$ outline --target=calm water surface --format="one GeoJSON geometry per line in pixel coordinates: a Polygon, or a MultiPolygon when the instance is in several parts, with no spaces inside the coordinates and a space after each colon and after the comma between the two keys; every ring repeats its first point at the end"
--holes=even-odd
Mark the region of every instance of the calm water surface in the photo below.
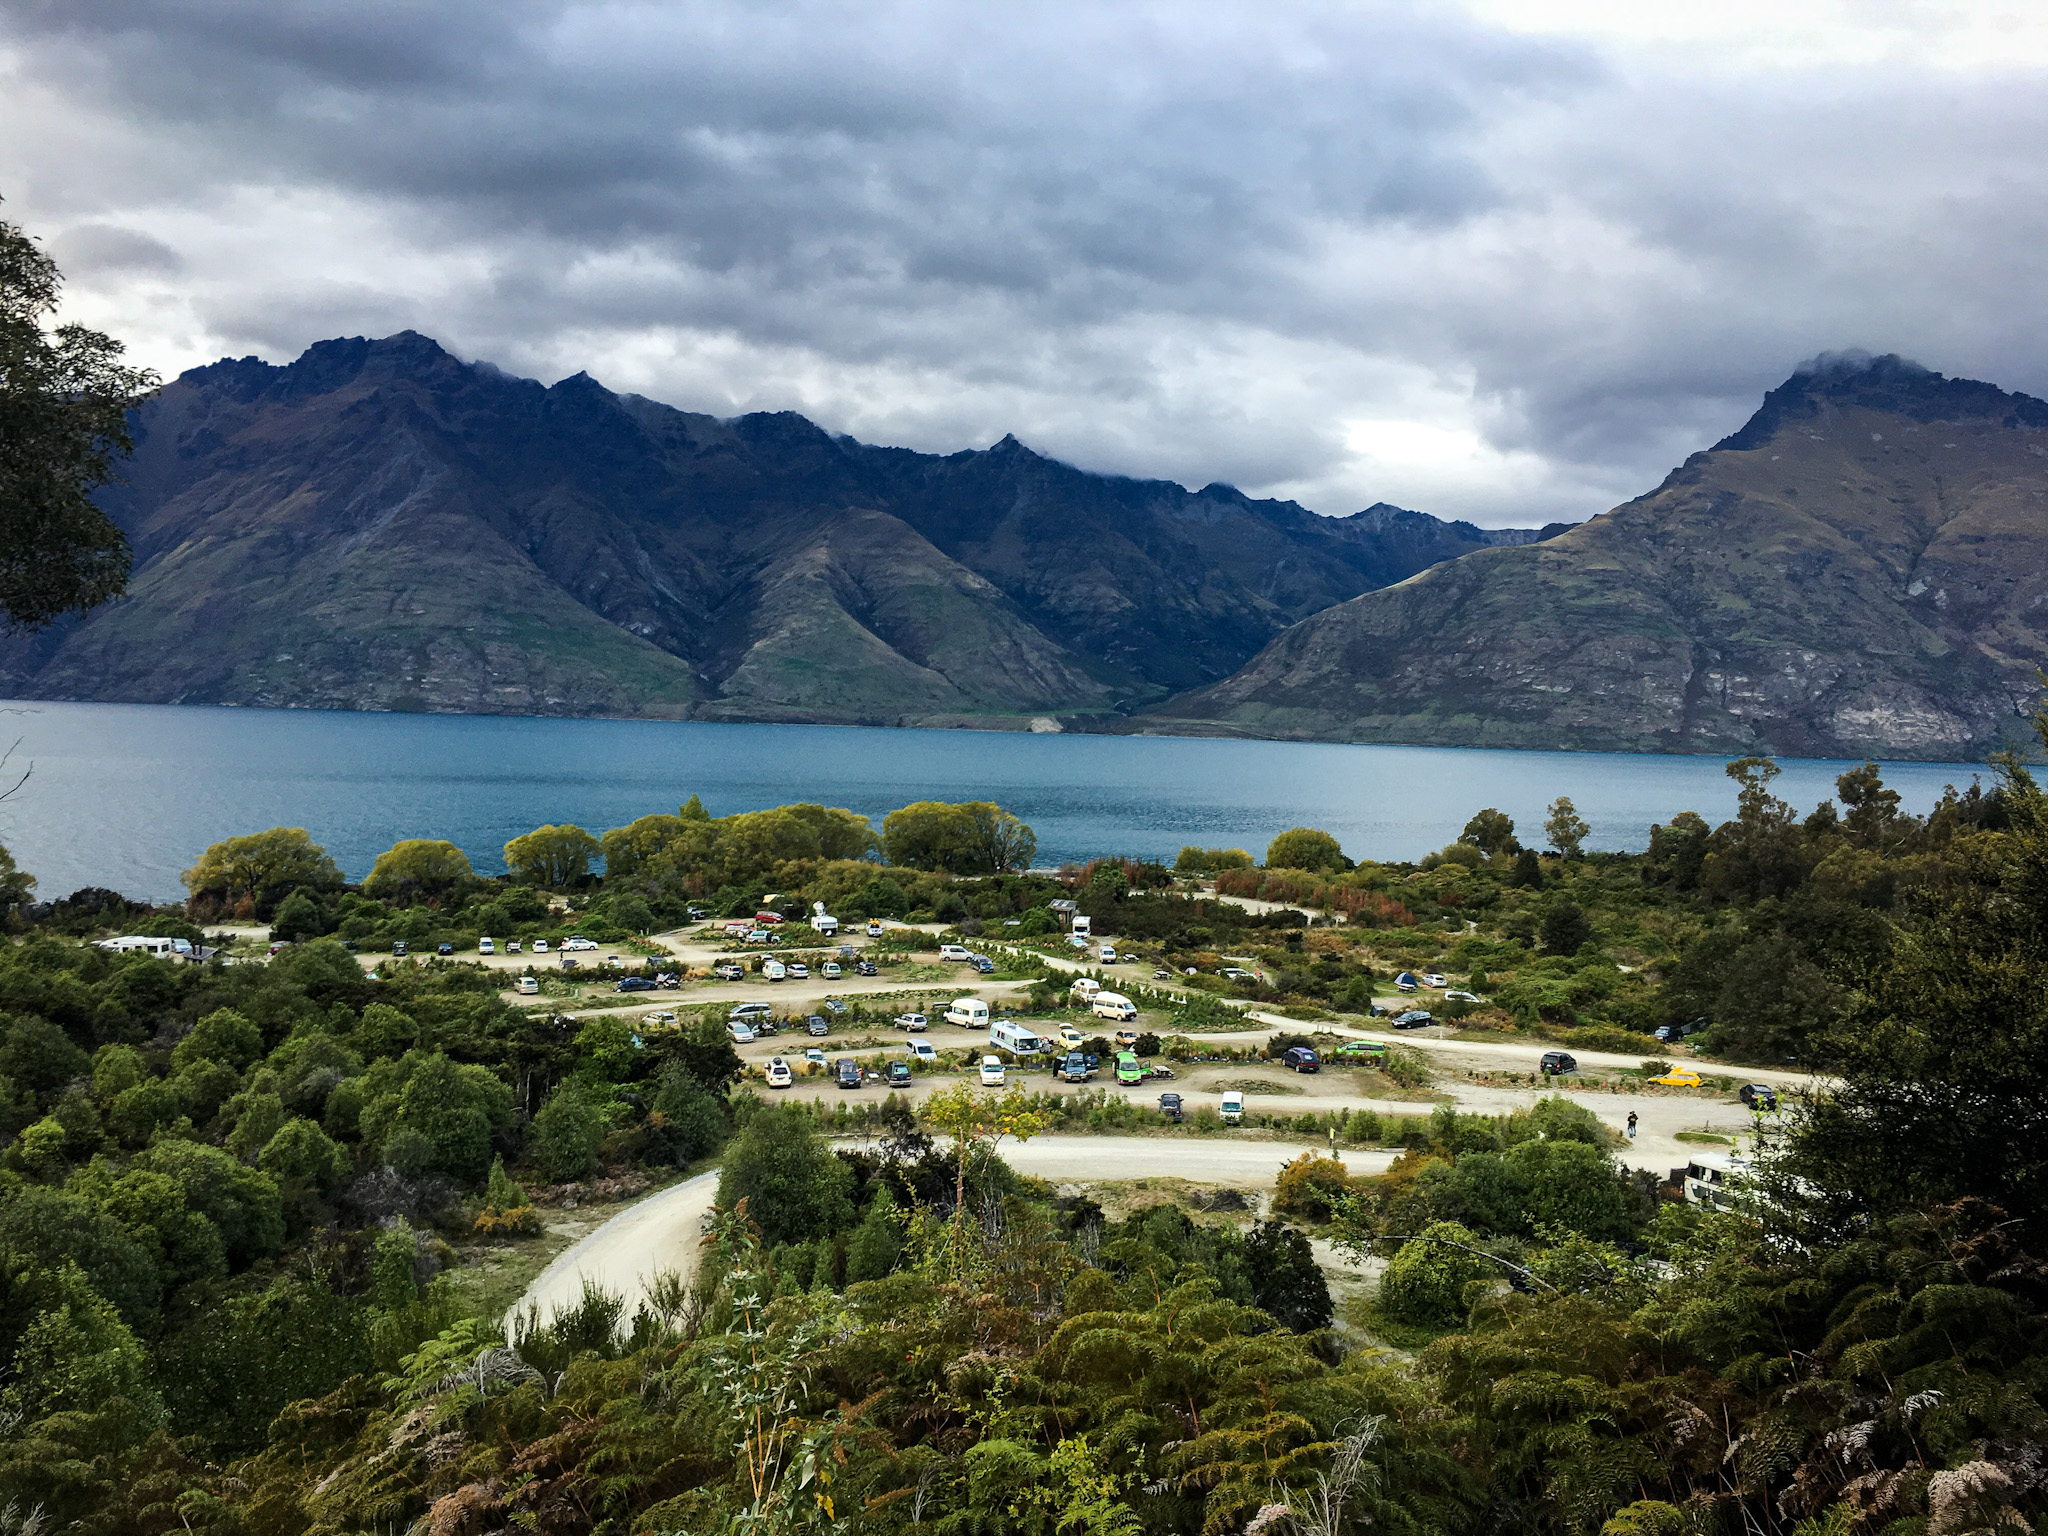
{"type": "MultiPolygon", "coordinates": [[[[90,884],[161,900],[183,896],[178,876],[211,841],[276,825],[306,826],[354,879],[401,837],[443,837],[462,846],[480,871],[502,870],[502,844],[544,822],[573,821],[597,833],[699,795],[714,816],[808,799],[879,817],[912,799],[995,799],[1035,827],[1041,864],[1111,852],[1171,858],[1184,843],[1262,849],[1275,833],[1304,823],[1332,831],[1353,858],[1414,858],[1451,840],[1476,808],[1495,805],[1513,816],[1526,841],[1538,841],[1548,802],[1567,793],[1593,828],[1589,847],[1641,849],[1653,824],[1689,808],[1717,821],[1733,813],[1734,793],[1719,758],[971,732],[29,703],[0,714],[0,747],[17,739],[6,784],[31,767],[28,783],[0,804],[0,837],[49,899],[90,884]]],[[[1981,764],[1887,764],[1885,778],[1922,812],[1949,782],[1965,786],[1981,764]]],[[[1829,794],[1842,763],[1786,759],[1778,790],[1803,810],[1829,794]]]]}

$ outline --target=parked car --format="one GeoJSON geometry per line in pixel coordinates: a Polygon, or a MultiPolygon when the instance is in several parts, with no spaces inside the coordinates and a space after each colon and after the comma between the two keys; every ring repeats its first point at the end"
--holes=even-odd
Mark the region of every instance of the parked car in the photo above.
{"type": "Polygon", "coordinates": [[[912,1079],[912,1072],[909,1064],[905,1061],[893,1060],[886,1064],[885,1074],[887,1082],[893,1087],[910,1085],[912,1079]]]}
{"type": "Polygon", "coordinates": [[[1671,1023],[1660,1026],[1653,1032],[1653,1037],[1661,1043],[1674,1044],[1701,1033],[1709,1026],[1710,1021],[1702,1015],[1684,1023],[1671,1023]]]}
{"type": "Polygon", "coordinates": [[[452,956],[455,951],[452,943],[446,942],[442,942],[437,945],[436,952],[439,956],[452,956]]]}
{"type": "Polygon", "coordinates": [[[692,906],[687,909],[688,920],[695,922],[699,922],[707,920],[709,916],[708,910],[700,907],[692,906]]]}
{"type": "Polygon", "coordinates": [[[996,966],[991,958],[977,954],[970,958],[970,966],[979,974],[991,974],[996,970],[996,966]]]}
{"type": "Polygon", "coordinates": [[[391,952],[394,957],[405,957],[408,953],[408,943],[404,940],[393,941],[391,952]]]}
{"type": "Polygon", "coordinates": [[[884,930],[884,926],[881,920],[877,918],[870,918],[865,925],[865,931],[868,937],[882,937],[884,930]]]}
{"type": "Polygon", "coordinates": [[[1575,1057],[1567,1052],[1554,1050],[1543,1053],[1539,1063],[1539,1072],[1558,1075],[1576,1072],[1578,1067],[1575,1057]]]}
{"type": "Polygon", "coordinates": [[[1171,1122],[1181,1123],[1184,1119],[1182,1097],[1178,1092],[1169,1092],[1160,1095],[1158,1101],[1160,1113],[1171,1122]]]}
{"type": "Polygon", "coordinates": [[[766,1069],[766,1082],[769,1089],[785,1089],[791,1086],[793,1079],[793,1074],[788,1062],[778,1057],[770,1059],[766,1069]]]}
{"type": "Polygon", "coordinates": [[[1114,963],[1117,957],[1117,953],[1113,945],[1103,945],[1098,948],[1098,960],[1102,963],[1114,963]]]}
{"type": "Polygon", "coordinates": [[[864,959],[856,962],[855,970],[858,975],[865,977],[876,977],[879,973],[878,967],[874,962],[864,959]]]}
{"type": "Polygon", "coordinates": [[[1221,973],[1226,979],[1238,981],[1254,981],[1258,979],[1256,974],[1238,967],[1223,967],[1221,973]]]}
{"type": "Polygon", "coordinates": [[[1077,1050],[1070,1050],[1055,1061],[1055,1075],[1064,1081],[1071,1083],[1087,1081],[1093,1074],[1093,1068],[1088,1056],[1077,1050]]]}
{"type": "Polygon", "coordinates": [[[711,970],[715,979],[730,982],[737,982],[743,980],[746,974],[745,967],[737,961],[722,961],[715,964],[711,970]]]}
{"type": "Polygon", "coordinates": [[[939,951],[941,959],[949,961],[963,962],[970,959],[970,952],[962,945],[949,943],[941,945],[939,951]]]}
{"type": "Polygon", "coordinates": [[[982,1086],[1000,1087],[1005,1085],[1005,1069],[1001,1058],[991,1053],[981,1057],[979,1069],[979,1081],[982,1086]]]}
{"type": "Polygon", "coordinates": [[[834,1075],[838,1087],[842,1089],[859,1089],[862,1085],[862,1076],[857,1062],[851,1058],[839,1058],[834,1065],[834,1075]]]}
{"type": "Polygon", "coordinates": [[[809,978],[809,971],[807,965],[801,962],[791,962],[786,966],[787,973],[790,979],[804,980],[809,978]]]}
{"type": "Polygon", "coordinates": [[[748,1022],[737,1019],[728,1020],[727,1030],[733,1042],[740,1044],[753,1043],[756,1037],[754,1031],[748,1022]]]}
{"type": "Polygon", "coordinates": [[[826,961],[821,965],[819,973],[822,979],[840,979],[843,974],[841,966],[835,961],[826,961]]]}
{"type": "Polygon", "coordinates": [[[920,1012],[908,1012],[898,1015],[892,1022],[893,1027],[913,1032],[924,1032],[928,1026],[927,1016],[920,1012]]]}
{"type": "Polygon", "coordinates": [[[516,990],[521,995],[537,995],[539,991],[539,984],[537,978],[530,976],[521,976],[516,983],[516,990]]]}
{"type": "Polygon", "coordinates": [[[1441,973],[1435,972],[1424,973],[1422,980],[1424,984],[1432,988],[1444,988],[1448,986],[1447,978],[1441,973]]]}
{"type": "Polygon", "coordinates": [[[822,1049],[815,1047],[805,1049],[804,1058],[807,1063],[823,1066],[827,1057],[822,1049]]]}
{"type": "Polygon", "coordinates": [[[1336,1055],[1369,1059],[1380,1059],[1386,1056],[1388,1047],[1384,1042],[1373,1040],[1351,1040],[1338,1047],[1335,1052],[1336,1055]]]}
{"type": "Polygon", "coordinates": [[[772,1006],[764,1002],[745,1002],[733,1006],[729,1011],[729,1019],[750,1021],[766,1019],[773,1014],[772,1006]]]}
{"type": "Polygon", "coordinates": [[[849,1011],[848,1005],[842,1000],[835,998],[825,998],[820,1005],[823,1011],[834,1016],[845,1016],[849,1011]]]}
{"type": "Polygon", "coordinates": [[[1676,1067],[1657,1077],[1650,1080],[1656,1084],[1671,1087],[1685,1087],[1696,1088],[1702,1086],[1702,1081],[1698,1072],[1686,1067],[1676,1067]]]}
{"type": "Polygon", "coordinates": [[[771,958],[764,962],[761,972],[763,979],[768,982],[775,983],[780,982],[785,979],[787,972],[783,963],[775,959],[771,958]]]}
{"type": "Polygon", "coordinates": [[[1118,1029],[1113,1036],[1113,1043],[1121,1050],[1128,1050],[1135,1047],[1138,1037],[1137,1031],[1130,1029],[1118,1029]]]}
{"type": "Polygon", "coordinates": [[[681,983],[680,973],[672,972],[660,972],[654,978],[657,986],[663,989],[676,990],[680,989],[681,983]]]}
{"type": "Polygon", "coordinates": [[[601,948],[596,942],[578,935],[573,935],[562,942],[561,949],[565,952],[578,952],[595,951],[601,948]]]}
{"type": "Polygon", "coordinates": [[[1303,1046],[1294,1046],[1286,1050],[1281,1058],[1282,1064],[1298,1073],[1315,1073],[1319,1071],[1319,1058],[1313,1049],[1303,1046]]]}
{"type": "Polygon", "coordinates": [[[1395,988],[1402,992],[1413,992],[1417,990],[1420,984],[1415,976],[1411,973],[1405,971],[1398,974],[1394,981],[1395,988]]]}
{"type": "Polygon", "coordinates": [[[518,954],[522,952],[522,941],[515,939],[508,939],[504,946],[504,954],[518,954]]]}
{"type": "Polygon", "coordinates": [[[615,991],[621,993],[635,993],[656,990],[656,983],[644,977],[628,976],[619,979],[615,984],[615,991]]]}
{"type": "Polygon", "coordinates": [[[825,1037],[829,1032],[829,1024],[823,1016],[814,1014],[807,1017],[806,1022],[806,1033],[813,1037],[825,1037]]]}
{"type": "Polygon", "coordinates": [[[1057,1031],[1057,1037],[1061,1045],[1068,1050],[1078,1050],[1083,1046],[1084,1038],[1080,1031],[1071,1024],[1062,1024],[1057,1031]]]}
{"type": "Polygon", "coordinates": [[[546,954],[550,952],[549,941],[543,938],[533,941],[532,952],[536,954],[546,954]]]}
{"type": "Polygon", "coordinates": [[[1225,1124],[1234,1126],[1242,1123],[1244,1108],[1244,1096],[1240,1090],[1229,1090],[1222,1095],[1220,1113],[1225,1124]]]}
{"type": "Polygon", "coordinates": [[[1473,992],[1462,990],[1450,990],[1445,993],[1445,1000],[1451,1002],[1462,1002],[1474,1004],[1480,1004],[1483,1000],[1473,992]]]}
{"type": "Polygon", "coordinates": [[[926,1041],[913,1040],[908,1042],[905,1048],[909,1056],[918,1061],[935,1066],[939,1058],[935,1047],[926,1041]]]}
{"type": "Polygon", "coordinates": [[[1396,1016],[1391,1022],[1395,1029],[1412,1029],[1430,1027],[1434,1022],[1432,1014],[1425,1010],[1407,1010],[1396,1016]]]}
{"type": "Polygon", "coordinates": [[[490,937],[483,937],[479,939],[478,949],[479,955],[495,955],[496,951],[495,940],[490,937]]]}
{"type": "Polygon", "coordinates": [[[1738,1097],[1744,1105],[1754,1111],[1765,1112],[1774,1112],[1779,1108],[1776,1089],[1767,1084],[1744,1084],[1738,1091],[1738,1097]]]}

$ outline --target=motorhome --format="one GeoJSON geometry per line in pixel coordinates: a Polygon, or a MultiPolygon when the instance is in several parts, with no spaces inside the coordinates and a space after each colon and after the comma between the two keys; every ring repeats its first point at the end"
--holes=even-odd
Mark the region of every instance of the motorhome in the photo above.
{"type": "Polygon", "coordinates": [[[989,1012],[987,1003],[972,997],[957,998],[950,1004],[944,1017],[947,1023],[970,1029],[985,1029],[989,1023],[989,1012]]]}
{"type": "Polygon", "coordinates": [[[1076,914],[1072,919],[1071,933],[1075,936],[1085,938],[1091,936],[1092,931],[1090,916],[1076,914]]]}
{"type": "Polygon", "coordinates": [[[1047,1042],[1033,1030],[1009,1020],[997,1020],[989,1026],[989,1045],[1022,1056],[1036,1055],[1048,1050],[1047,1042]]]}
{"type": "Polygon", "coordinates": [[[1096,1017],[1119,1022],[1135,1021],[1138,1015],[1138,1007],[1127,997],[1116,992],[1100,991],[1093,998],[1090,1006],[1096,1017]]]}
{"type": "Polygon", "coordinates": [[[121,953],[143,952],[160,958],[173,958],[192,955],[192,946],[188,940],[156,936],[130,935],[99,941],[96,946],[104,950],[121,953]]]}
{"type": "Polygon", "coordinates": [[[1690,1203],[1723,1210],[1734,1208],[1744,1192],[1737,1187],[1748,1184],[1749,1159],[1726,1153],[1700,1152],[1692,1155],[1683,1175],[1684,1198],[1690,1203]]]}

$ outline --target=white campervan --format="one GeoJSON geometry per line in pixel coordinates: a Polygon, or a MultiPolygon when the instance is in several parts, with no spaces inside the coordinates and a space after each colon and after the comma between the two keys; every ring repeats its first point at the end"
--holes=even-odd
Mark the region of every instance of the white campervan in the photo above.
{"type": "Polygon", "coordinates": [[[1138,1015],[1138,1009],[1130,999],[1121,994],[1107,991],[1098,991],[1092,1000],[1091,1007],[1093,1014],[1100,1018],[1121,1022],[1134,1021],[1138,1015]]]}
{"type": "Polygon", "coordinates": [[[762,970],[762,975],[765,980],[771,982],[779,982],[785,979],[786,971],[781,961],[772,958],[765,961],[762,970]]]}
{"type": "Polygon", "coordinates": [[[1001,1059],[994,1055],[984,1055],[981,1060],[979,1072],[981,1086],[1001,1087],[1005,1085],[1005,1070],[1001,1059]]]}
{"type": "Polygon", "coordinates": [[[1070,995],[1084,1004],[1092,1003],[1095,997],[1102,989],[1101,983],[1093,978],[1081,977],[1074,982],[1070,989],[1070,995]]]}
{"type": "Polygon", "coordinates": [[[974,997],[957,998],[950,1004],[944,1017],[947,1023],[971,1029],[986,1028],[989,1023],[989,1011],[986,1003],[974,997]]]}
{"type": "Polygon", "coordinates": [[[1019,1024],[1004,1019],[991,1023],[989,1030],[989,1045],[1022,1056],[1041,1054],[1048,1049],[1047,1042],[1035,1032],[1019,1024]]]}
{"type": "Polygon", "coordinates": [[[1223,1094],[1221,1102],[1221,1117],[1226,1125],[1237,1125],[1242,1123],[1244,1109],[1244,1094],[1238,1090],[1230,1090],[1223,1094]]]}
{"type": "Polygon", "coordinates": [[[1087,937],[1091,935],[1091,920],[1089,916],[1076,914],[1072,920],[1071,933],[1078,937],[1087,937]]]}
{"type": "Polygon", "coordinates": [[[167,937],[130,935],[99,941],[96,946],[104,950],[122,953],[140,952],[163,958],[192,955],[192,947],[189,941],[167,937]]]}

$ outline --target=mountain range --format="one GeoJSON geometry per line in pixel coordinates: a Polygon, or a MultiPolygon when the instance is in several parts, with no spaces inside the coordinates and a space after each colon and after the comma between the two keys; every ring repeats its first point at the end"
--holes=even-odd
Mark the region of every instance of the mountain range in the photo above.
{"type": "Polygon", "coordinates": [[[2048,660],[2048,403],[1888,357],[1821,358],[1771,392],[1744,428],[1681,465],[1655,491],[1582,524],[1491,531],[1385,505],[1337,518],[1233,490],[1087,473],[1006,438],[990,449],[935,455],[859,443],[786,412],[715,418],[612,392],[580,374],[549,387],[452,356],[426,336],[323,341],[286,366],[231,359],[182,374],[140,410],[124,482],[102,496],[136,550],[128,595],[88,615],[0,643],[0,692],[16,697],[322,708],[1057,729],[1524,747],[1969,758],[2017,736],[2048,660]]]}
{"type": "Polygon", "coordinates": [[[2048,403],[1888,357],[1821,359],[1771,392],[1745,427],[1676,469],[1656,490],[1534,547],[1480,551],[1326,610],[1288,629],[1234,676],[1166,703],[1151,728],[1352,741],[1429,742],[1454,745],[1964,759],[2024,739],[2048,658],[2048,403]]]}
{"type": "Polygon", "coordinates": [[[140,410],[124,482],[102,498],[136,551],[128,595],[88,616],[0,646],[0,690],[24,697],[330,708],[890,724],[1114,723],[1142,706],[1227,677],[1293,622],[1452,557],[1541,537],[1541,530],[1485,530],[1383,505],[1340,519],[1232,490],[1089,474],[1005,439],[988,450],[938,456],[863,444],[785,412],[719,419],[608,391],[581,373],[550,387],[456,358],[425,336],[319,342],[286,367],[235,359],[186,372],[140,410]]]}

